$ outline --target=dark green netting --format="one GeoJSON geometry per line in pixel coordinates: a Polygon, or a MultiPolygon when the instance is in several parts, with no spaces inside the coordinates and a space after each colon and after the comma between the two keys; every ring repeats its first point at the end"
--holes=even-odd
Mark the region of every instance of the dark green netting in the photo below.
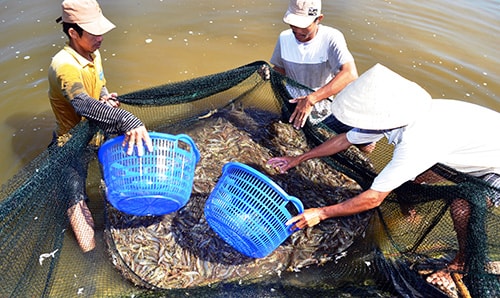
{"type": "MultiPolygon", "coordinates": [[[[280,274],[261,275],[260,269],[236,279],[215,281],[190,287],[165,289],[146,283],[144,277],[126,267],[116,252],[116,243],[111,236],[113,223],[110,217],[115,211],[106,202],[95,148],[88,145],[98,128],[86,121],[71,130],[71,138],[63,147],[52,146],[29,163],[1,188],[0,203],[0,297],[7,297],[215,297],[288,297],[292,296],[309,297],[446,297],[443,293],[426,283],[425,278],[432,270],[441,268],[452,259],[458,247],[450,216],[450,204],[456,198],[464,198],[471,206],[467,243],[466,273],[462,276],[468,292],[460,290],[459,295],[477,297],[492,297],[500,295],[498,276],[500,260],[498,208],[487,207],[485,198],[492,189],[478,179],[459,173],[442,165],[436,165],[427,171],[440,181],[431,179],[424,184],[406,183],[390,194],[380,207],[368,214],[369,224],[350,233],[354,239],[320,263],[314,262],[288,271],[286,265],[280,274]],[[88,166],[87,192],[96,227],[97,248],[91,253],[82,254],[68,225],[66,213],[70,199],[66,195],[68,167],[83,160],[88,166]]],[[[139,117],[151,131],[180,133],[221,115],[225,110],[262,111],[261,120],[276,121],[280,118],[285,122],[293,108],[288,102],[288,87],[308,89],[271,70],[271,80],[263,80],[257,72],[265,62],[259,61],[225,72],[121,95],[122,106],[139,117]]],[[[326,187],[315,182],[314,171],[302,183],[322,189],[325,197],[334,196],[346,198],[357,191],[368,188],[376,174],[388,161],[392,153],[390,146],[380,141],[374,152],[366,156],[354,147],[345,152],[321,160],[340,177],[336,185],[326,187]]],[[[266,124],[246,122],[236,128],[269,147],[267,153],[273,155],[281,154],[266,137],[256,137],[266,124]]],[[[302,130],[310,147],[317,145],[334,133],[321,125],[307,125],[302,130]]],[[[158,222],[155,218],[133,218],[122,216],[123,225],[116,235],[124,235],[138,222],[158,222]]],[[[292,193],[295,186],[286,184],[299,176],[292,170],[288,175],[272,176],[292,193]]],[[[335,225],[352,222],[352,218],[340,218],[335,225]]],[[[313,228],[318,231],[333,223],[325,222],[313,228]]],[[[194,241],[198,231],[184,231],[194,241]]],[[[216,132],[206,134],[207,141],[217,137],[216,132]]],[[[345,235],[328,241],[345,241],[345,235]]],[[[188,276],[197,272],[180,272],[188,276]]],[[[290,142],[292,153],[294,144],[290,142]]]]}

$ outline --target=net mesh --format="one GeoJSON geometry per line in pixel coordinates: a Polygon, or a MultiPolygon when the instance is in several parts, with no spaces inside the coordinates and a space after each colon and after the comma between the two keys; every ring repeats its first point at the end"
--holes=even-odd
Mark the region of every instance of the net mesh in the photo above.
{"type": "Polygon", "coordinates": [[[122,107],[137,115],[150,130],[175,134],[186,133],[196,141],[201,157],[196,170],[191,199],[182,210],[160,217],[139,217],[121,213],[107,203],[100,165],[97,160],[97,147],[89,145],[100,129],[85,120],[74,128],[64,146],[51,145],[2,186],[0,194],[0,297],[123,297],[202,296],[277,297],[301,296],[402,297],[492,297],[500,295],[498,275],[500,271],[499,224],[498,208],[489,207],[485,198],[496,191],[482,181],[438,164],[427,171],[420,183],[408,182],[392,192],[380,207],[356,216],[327,220],[317,226],[295,233],[269,256],[261,259],[246,258],[235,251],[209,228],[204,220],[203,204],[220,175],[222,166],[229,161],[237,161],[251,165],[274,180],[289,194],[300,198],[306,208],[339,202],[368,188],[376,175],[390,159],[392,151],[388,144],[380,142],[372,153],[366,154],[353,147],[344,152],[316,161],[308,161],[286,174],[280,174],[264,165],[269,157],[287,154],[297,154],[321,143],[335,133],[324,126],[308,124],[298,132],[285,123],[294,107],[288,103],[289,88],[309,89],[271,70],[269,80],[263,79],[259,73],[265,62],[258,61],[225,72],[142,90],[121,96],[122,107]],[[87,254],[82,252],[69,225],[68,208],[71,204],[67,182],[75,170],[87,176],[86,188],[95,229],[96,248],[87,254]],[[467,226],[457,232],[465,234],[465,268],[456,281],[456,290],[448,293],[426,283],[426,276],[450,262],[458,251],[458,243],[450,213],[460,209],[460,203],[469,206],[470,218],[467,226]]]}

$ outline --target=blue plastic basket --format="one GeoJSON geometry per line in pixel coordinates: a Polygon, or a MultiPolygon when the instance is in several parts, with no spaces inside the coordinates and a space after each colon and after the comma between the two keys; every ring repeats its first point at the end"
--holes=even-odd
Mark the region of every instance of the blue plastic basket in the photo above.
{"type": "Polygon", "coordinates": [[[185,206],[191,195],[196,163],[199,161],[199,152],[194,142],[189,136],[182,134],[176,136],[162,133],[150,132],[153,145],[153,152],[148,152],[146,148],[143,156],[138,157],[136,153],[127,156],[126,149],[121,145],[125,136],[119,136],[104,143],[98,151],[98,158],[102,165],[103,175],[106,186],[106,195],[108,200],[116,209],[129,214],[141,216],[150,215],[163,215],[177,210],[185,206]]]}
{"type": "Polygon", "coordinates": [[[236,162],[231,162],[224,165],[222,175],[207,200],[204,210],[207,223],[220,237],[237,250],[247,256],[255,258],[261,258],[270,254],[294,232],[291,227],[284,225],[292,216],[291,211],[303,212],[303,205],[300,200],[292,196],[288,196],[277,184],[261,173],[249,166],[236,162]]]}

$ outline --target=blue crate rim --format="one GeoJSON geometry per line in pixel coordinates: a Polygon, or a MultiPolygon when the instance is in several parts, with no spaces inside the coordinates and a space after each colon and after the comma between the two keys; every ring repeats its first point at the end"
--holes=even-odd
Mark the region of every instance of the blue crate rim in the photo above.
{"type": "MultiPolygon", "coordinates": [[[[172,141],[176,141],[180,140],[183,141],[187,140],[191,147],[192,152],[195,156],[195,163],[199,163],[198,162],[200,158],[200,154],[197,148],[195,143],[189,135],[185,134],[180,134],[174,135],[170,134],[151,131],[152,132],[148,132],[151,139],[159,139],[172,141]]],[[[101,145],[98,151],[98,157],[100,162],[102,163],[101,152],[105,152],[108,148],[118,143],[120,146],[126,136],[122,134],[106,141],[103,145],[101,145]]]]}
{"type": "Polygon", "coordinates": [[[221,220],[215,215],[219,214],[218,208],[214,209],[215,212],[206,209],[209,203],[213,194],[218,194],[217,188],[225,184],[224,178],[234,174],[235,178],[245,179],[245,177],[239,177],[240,174],[244,175],[248,175],[264,184],[282,198],[284,203],[278,204],[281,212],[287,203],[292,203],[299,214],[305,210],[302,203],[298,198],[289,195],[277,184],[269,177],[252,167],[248,165],[235,161],[226,163],[223,167],[222,171],[223,173],[213,192],[209,196],[204,212],[208,225],[227,243],[241,253],[249,257],[256,258],[260,258],[265,257],[270,254],[290,236],[295,231],[289,226],[282,225],[277,226],[269,221],[265,223],[277,229],[272,236],[263,238],[259,236],[257,243],[254,238],[256,235],[253,230],[251,235],[247,237],[239,234],[232,228],[228,224],[225,220],[221,220]],[[235,236],[242,237],[237,242],[235,236]],[[233,169],[236,173],[232,173],[233,169]],[[225,230],[229,228],[229,232],[225,230]]]}
{"type": "Polygon", "coordinates": [[[281,196],[285,198],[288,201],[292,202],[295,207],[299,213],[302,213],[304,210],[302,202],[297,198],[293,196],[289,195],[276,183],[271,179],[259,171],[248,165],[238,162],[227,162],[223,167],[223,176],[225,176],[231,168],[241,169],[249,174],[254,176],[267,184],[281,196]]]}

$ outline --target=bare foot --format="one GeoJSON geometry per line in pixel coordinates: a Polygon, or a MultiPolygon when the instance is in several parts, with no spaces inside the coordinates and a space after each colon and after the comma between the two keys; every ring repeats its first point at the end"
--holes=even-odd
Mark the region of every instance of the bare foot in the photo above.
{"type": "Polygon", "coordinates": [[[465,286],[462,281],[463,272],[464,268],[463,264],[457,261],[457,256],[447,267],[432,274],[427,277],[426,280],[429,283],[435,286],[443,292],[450,297],[459,297],[458,293],[468,292],[465,286]]]}
{"type": "Polygon", "coordinates": [[[457,288],[455,283],[448,269],[444,269],[436,272],[430,275],[426,278],[426,281],[432,285],[433,285],[439,289],[444,293],[450,297],[457,298],[459,297],[457,292],[457,288]]]}
{"type": "Polygon", "coordinates": [[[420,214],[419,215],[415,209],[412,209],[408,211],[408,214],[406,218],[407,222],[413,224],[413,225],[417,225],[420,224],[421,220],[422,220],[422,216],[420,214]]]}
{"type": "Polygon", "coordinates": [[[361,151],[365,153],[369,153],[373,152],[373,151],[376,147],[376,143],[374,142],[366,145],[362,145],[358,147],[361,151]]]}

